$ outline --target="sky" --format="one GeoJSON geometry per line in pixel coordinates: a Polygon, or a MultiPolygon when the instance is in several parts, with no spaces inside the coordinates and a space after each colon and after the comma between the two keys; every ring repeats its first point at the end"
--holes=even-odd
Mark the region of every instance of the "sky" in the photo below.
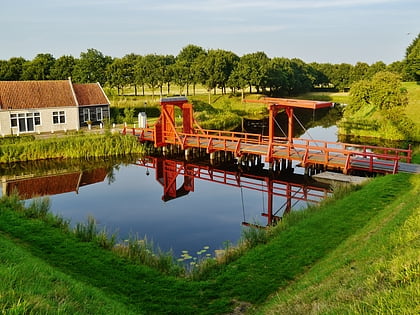
{"type": "Polygon", "coordinates": [[[66,54],[79,58],[81,53],[93,48],[111,57],[120,57],[132,53],[142,55],[151,54],[176,55],[190,43],[206,49],[221,49],[231,51],[239,56],[260,51],[264,52],[271,58],[275,57],[298,58],[306,62],[350,63],[363,62],[370,64],[381,60],[387,64],[403,59],[407,48],[420,32],[420,0],[414,0],[197,0],[42,0],[1,0],[0,9],[0,60],[7,60],[13,57],[23,57],[30,60],[40,53],[51,53],[56,59],[66,54]]]}

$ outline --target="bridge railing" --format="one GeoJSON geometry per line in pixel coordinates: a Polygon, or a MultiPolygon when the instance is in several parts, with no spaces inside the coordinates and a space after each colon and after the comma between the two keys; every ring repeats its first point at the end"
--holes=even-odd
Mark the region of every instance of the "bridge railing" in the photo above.
{"type": "Polygon", "coordinates": [[[366,152],[350,152],[349,157],[346,163],[346,169],[363,170],[371,172],[376,172],[397,174],[398,170],[400,158],[397,156],[382,154],[366,152]]]}
{"type": "Polygon", "coordinates": [[[360,153],[366,154],[366,157],[370,156],[370,154],[375,154],[379,157],[391,157],[397,159],[402,162],[411,163],[412,153],[411,145],[409,145],[408,149],[404,149],[372,146],[366,145],[344,144],[346,150],[354,152],[358,154],[360,153]]]}

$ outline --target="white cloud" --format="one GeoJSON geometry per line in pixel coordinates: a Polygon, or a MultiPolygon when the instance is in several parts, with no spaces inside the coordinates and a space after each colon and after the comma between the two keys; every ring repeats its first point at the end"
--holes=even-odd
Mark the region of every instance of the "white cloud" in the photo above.
{"type": "Polygon", "coordinates": [[[228,1],[220,0],[198,1],[187,1],[171,1],[171,2],[155,4],[150,6],[142,6],[142,9],[148,9],[172,11],[217,11],[240,10],[252,9],[283,10],[310,9],[335,8],[338,7],[356,7],[373,5],[394,2],[398,0],[276,0],[267,0],[259,1],[241,0],[243,1],[233,0],[228,1]]]}

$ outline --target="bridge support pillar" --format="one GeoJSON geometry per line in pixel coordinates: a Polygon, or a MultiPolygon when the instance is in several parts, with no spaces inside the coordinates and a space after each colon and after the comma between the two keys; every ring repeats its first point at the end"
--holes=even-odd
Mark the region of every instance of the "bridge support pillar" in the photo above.
{"type": "Polygon", "coordinates": [[[190,154],[191,150],[192,149],[187,148],[187,150],[186,148],[184,152],[185,156],[185,158],[188,162],[190,154]]]}
{"type": "Polygon", "coordinates": [[[216,156],[215,153],[217,152],[211,152],[210,155],[210,161],[212,165],[214,161],[216,156]]]}

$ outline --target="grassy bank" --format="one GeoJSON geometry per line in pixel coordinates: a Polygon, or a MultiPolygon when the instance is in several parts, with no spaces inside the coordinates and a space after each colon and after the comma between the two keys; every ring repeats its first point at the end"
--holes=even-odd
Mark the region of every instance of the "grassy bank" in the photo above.
{"type": "Polygon", "coordinates": [[[117,314],[135,313],[139,314],[162,313],[185,314],[218,314],[246,308],[261,313],[283,311],[283,307],[291,313],[306,314],[309,308],[313,313],[375,313],[379,304],[386,310],[404,310],[408,315],[419,308],[415,298],[419,287],[418,263],[414,255],[418,249],[418,215],[420,200],[420,176],[400,174],[377,178],[349,195],[327,202],[320,207],[293,214],[271,231],[273,237],[265,244],[258,245],[227,265],[222,265],[209,271],[198,280],[165,275],[152,268],[132,262],[98,246],[96,242],[81,242],[79,238],[46,220],[30,219],[15,201],[3,198],[0,203],[0,304],[4,313],[17,313],[21,309],[34,313],[55,314],[59,312],[117,314]],[[269,299],[269,304],[260,308],[269,299]]]}
{"type": "Polygon", "coordinates": [[[412,189],[390,202],[384,207],[378,207],[377,214],[370,219],[365,226],[344,241],[340,245],[317,262],[314,266],[285,288],[277,292],[274,297],[262,308],[255,313],[262,314],[415,314],[420,313],[420,263],[419,259],[420,239],[420,176],[410,178],[408,182],[412,189]]]}
{"type": "Polygon", "coordinates": [[[370,104],[365,106],[356,112],[345,116],[338,124],[340,134],[364,137],[370,137],[394,140],[408,140],[420,142],[420,120],[419,116],[420,108],[420,85],[414,82],[405,82],[402,86],[407,89],[409,102],[407,106],[403,108],[401,113],[397,112],[391,116],[385,112],[379,110],[376,104],[370,104]],[[396,114],[398,114],[398,119],[393,119],[396,114]]]}
{"type": "Polygon", "coordinates": [[[144,148],[138,142],[136,137],[117,134],[105,133],[107,134],[84,134],[68,135],[60,137],[55,136],[43,139],[36,139],[32,136],[14,137],[10,137],[0,138],[0,163],[7,163],[20,161],[38,160],[60,158],[87,158],[85,159],[107,156],[113,156],[143,153],[144,148]]]}

